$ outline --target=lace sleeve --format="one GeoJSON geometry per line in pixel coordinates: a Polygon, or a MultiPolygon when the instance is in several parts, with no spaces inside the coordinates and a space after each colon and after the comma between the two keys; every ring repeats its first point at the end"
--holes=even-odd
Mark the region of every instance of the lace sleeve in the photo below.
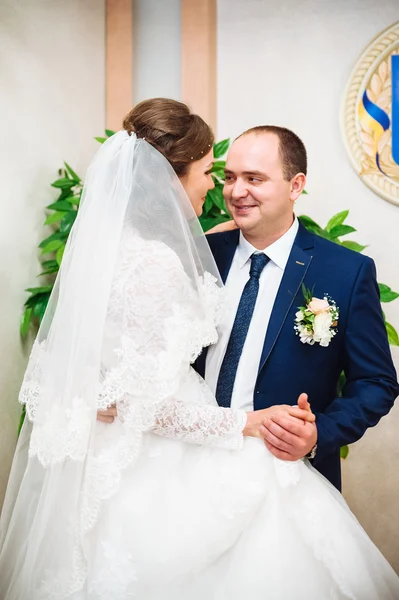
{"type": "Polygon", "coordinates": [[[246,424],[247,416],[245,411],[208,405],[191,405],[183,401],[169,400],[156,405],[150,410],[146,409],[146,430],[165,437],[202,445],[208,445],[232,450],[242,448],[243,438],[242,432],[246,424]]]}
{"type": "Polygon", "coordinates": [[[216,325],[220,316],[221,291],[210,274],[205,274],[200,301],[176,254],[164,245],[147,242],[141,255],[141,246],[134,246],[134,259],[126,253],[126,265],[117,280],[111,300],[110,311],[111,321],[122,323],[122,329],[118,348],[109,353],[117,356],[117,364],[106,368],[99,401],[99,409],[116,403],[121,419],[127,424],[139,426],[142,432],[147,432],[192,443],[209,445],[232,449],[241,447],[243,440],[242,432],[246,422],[246,412],[218,407],[215,399],[203,380],[194,371],[190,365],[205,346],[217,341],[216,325]],[[137,290],[143,290],[142,296],[137,290]]]}

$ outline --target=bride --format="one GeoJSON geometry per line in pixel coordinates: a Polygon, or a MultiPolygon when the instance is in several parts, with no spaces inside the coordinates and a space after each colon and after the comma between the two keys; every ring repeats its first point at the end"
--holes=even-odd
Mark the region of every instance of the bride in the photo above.
{"type": "Polygon", "coordinates": [[[61,268],[28,365],[19,397],[28,412],[15,455],[1,521],[0,540],[0,599],[5,600],[71,599],[76,600],[265,600],[394,600],[399,598],[399,579],[350,512],[340,494],[306,460],[290,463],[273,458],[260,438],[259,428],[271,411],[283,411],[300,420],[315,420],[310,408],[279,406],[251,413],[220,407],[205,383],[191,366],[204,347],[217,341],[217,325],[226,310],[221,280],[198,220],[207,191],[212,188],[213,136],[207,125],[180,103],[162,98],[140,102],[125,119],[123,129],[104,143],[88,170],[81,206],[67,245],[61,268]],[[116,405],[118,416],[111,425],[96,420],[97,412],[116,405]]]}

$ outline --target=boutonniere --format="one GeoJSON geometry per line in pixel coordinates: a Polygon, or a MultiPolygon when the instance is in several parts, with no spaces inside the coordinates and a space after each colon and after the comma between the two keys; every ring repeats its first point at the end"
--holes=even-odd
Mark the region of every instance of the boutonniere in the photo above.
{"type": "Polygon", "coordinates": [[[299,309],[295,316],[295,323],[294,328],[302,343],[313,345],[318,342],[322,347],[327,347],[330,343],[332,338],[336,335],[339,316],[339,309],[334,301],[329,296],[325,294],[322,300],[313,296],[313,291],[308,290],[303,284],[302,289],[306,305],[298,307],[299,309]]]}

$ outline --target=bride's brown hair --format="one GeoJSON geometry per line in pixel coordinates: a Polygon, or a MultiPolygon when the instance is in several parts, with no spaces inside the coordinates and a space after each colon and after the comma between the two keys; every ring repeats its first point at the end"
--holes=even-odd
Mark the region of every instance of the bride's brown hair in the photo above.
{"type": "Polygon", "coordinates": [[[214,137],[211,129],[200,116],[192,113],[186,104],[171,99],[161,98],[153,98],[139,103],[127,114],[123,121],[123,128],[130,134],[134,131],[138,138],[144,138],[160,152],[165,156],[179,177],[184,176],[187,172],[189,166],[193,161],[200,159],[210,151],[214,142],[214,137]]]}

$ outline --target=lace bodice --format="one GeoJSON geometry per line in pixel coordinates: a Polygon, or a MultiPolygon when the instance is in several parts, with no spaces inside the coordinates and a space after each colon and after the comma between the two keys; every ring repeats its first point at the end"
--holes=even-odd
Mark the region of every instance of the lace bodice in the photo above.
{"type": "MultiPolygon", "coordinates": [[[[149,432],[198,444],[207,444],[232,449],[240,448],[243,442],[242,433],[246,420],[246,412],[218,407],[216,401],[205,383],[190,366],[205,346],[217,342],[216,326],[220,320],[223,308],[223,292],[208,272],[198,284],[190,280],[176,254],[163,243],[144,240],[131,234],[123,236],[118,265],[110,295],[102,349],[102,362],[95,408],[84,397],[73,397],[70,407],[64,409],[55,402],[39,426],[33,428],[29,451],[31,456],[37,456],[43,465],[59,462],[68,457],[81,461],[86,455],[91,428],[95,425],[95,410],[117,405],[119,415],[126,428],[134,431],[136,437],[149,432]]],[[[34,346],[20,394],[20,401],[25,403],[29,419],[35,423],[41,392],[41,377],[46,358],[45,341],[34,346]]]]}
{"type": "Polygon", "coordinates": [[[204,382],[190,366],[204,347],[217,340],[216,325],[220,317],[222,292],[210,275],[206,274],[201,286],[200,296],[187,276],[175,253],[163,244],[132,237],[124,240],[120,268],[111,294],[104,347],[101,389],[99,399],[99,408],[104,408],[116,402],[121,419],[140,422],[142,431],[150,431],[168,437],[201,444],[208,444],[237,449],[242,443],[242,431],[247,417],[242,411],[220,408],[204,382]]]}

